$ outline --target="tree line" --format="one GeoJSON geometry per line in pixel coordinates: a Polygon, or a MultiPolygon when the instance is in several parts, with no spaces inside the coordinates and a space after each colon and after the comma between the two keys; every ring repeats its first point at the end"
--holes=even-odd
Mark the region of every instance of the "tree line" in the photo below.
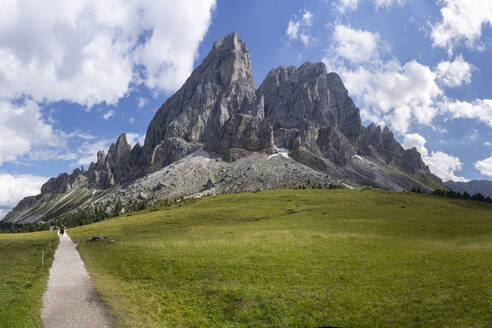
{"type": "MultiPolygon", "coordinates": [[[[454,199],[467,200],[483,202],[488,203],[492,203],[492,197],[488,197],[480,193],[471,194],[466,191],[462,193],[451,190],[445,190],[437,189],[432,192],[432,196],[433,195],[450,199],[454,199]]],[[[411,192],[420,193],[424,193],[420,187],[419,188],[415,188],[411,190],[411,192]]]]}
{"type": "Polygon", "coordinates": [[[50,227],[62,227],[71,228],[101,221],[127,213],[143,210],[149,207],[149,200],[137,200],[133,201],[128,204],[124,204],[119,200],[112,200],[100,205],[93,209],[85,208],[68,214],[63,218],[55,220],[47,220],[50,222],[41,222],[25,224],[8,223],[0,221],[0,233],[20,233],[42,231],[50,230],[50,227]]]}

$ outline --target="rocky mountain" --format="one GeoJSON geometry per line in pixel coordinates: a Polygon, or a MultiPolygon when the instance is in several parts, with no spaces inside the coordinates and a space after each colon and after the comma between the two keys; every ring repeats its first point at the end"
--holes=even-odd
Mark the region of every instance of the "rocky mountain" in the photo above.
{"type": "Polygon", "coordinates": [[[443,184],[454,191],[462,193],[466,191],[471,195],[479,193],[487,197],[492,197],[492,181],[484,180],[474,180],[467,182],[458,182],[448,181],[443,184]]]}
{"type": "Polygon", "coordinates": [[[149,125],[144,145],[130,146],[123,133],[109,149],[107,155],[101,150],[97,155],[97,162],[91,164],[88,170],[75,169],[71,175],[65,173],[48,181],[42,188],[41,195],[25,198],[6,216],[5,221],[23,223],[56,219],[81,208],[93,208],[104,205],[109,209],[115,201],[126,204],[140,198],[155,200],[229,192],[306,185],[327,186],[331,184],[339,184],[349,188],[368,186],[400,191],[418,188],[428,192],[441,184],[441,180],[430,172],[416,149],[405,150],[395,139],[391,131],[372,124],[366,127],[362,125],[359,110],[348,95],[340,77],[335,73],[328,73],[323,63],[305,63],[299,67],[279,67],[271,71],[256,90],[251,70],[250,55],[246,46],[234,32],[217,40],[209,54],[193,72],[181,88],[162,105],[149,125]]]}

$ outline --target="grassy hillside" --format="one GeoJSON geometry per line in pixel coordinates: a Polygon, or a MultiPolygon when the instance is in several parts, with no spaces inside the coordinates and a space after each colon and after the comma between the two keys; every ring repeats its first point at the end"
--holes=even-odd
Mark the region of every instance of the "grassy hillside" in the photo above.
{"type": "Polygon", "coordinates": [[[452,201],[432,196],[379,191],[289,190],[272,191],[208,197],[74,229],[69,232],[75,241],[98,289],[119,320],[119,326],[148,327],[306,327],[328,326],[362,327],[487,327],[492,320],[492,205],[463,201],[452,201]],[[113,241],[87,242],[88,237],[101,233],[113,241]]]}
{"type": "Polygon", "coordinates": [[[41,327],[40,312],[42,304],[42,298],[47,282],[48,274],[58,240],[55,232],[35,232],[37,233],[13,234],[0,234],[0,327],[16,328],[41,327]],[[45,257],[44,267],[41,267],[41,253],[43,249],[45,257]]]}

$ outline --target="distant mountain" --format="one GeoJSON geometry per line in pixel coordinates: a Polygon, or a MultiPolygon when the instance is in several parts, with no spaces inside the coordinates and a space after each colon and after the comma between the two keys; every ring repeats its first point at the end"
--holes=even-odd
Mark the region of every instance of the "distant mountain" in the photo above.
{"type": "Polygon", "coordinates": [[[183,86],[162,105],[149,125],[144,145],[129,146],[124,133],[109,149],[106,156],[102,151],[97,154],[97,163],[92,163],[87,171],[78,168],[70,175],[65,173],[48,181],[42,188],[40,195],[25,198],[6,216],[5,221],[24,223],[57,219],[81,208],[103,208],[110,211],[115,203],[128,204],[137,199],[157,200],[200,195],[306,185],[327,186],[331,184],[341,184],[349,188],[368,186],[400,191],[416,188],[429,192],[440,186],[442,181],[430,172],[416,149],[405,150],[395,139],[391,131],[372,124],[367,127],[362,126],[359,110],[354,104],[337,73],[327,73],[324,63],[306,63],[298,67],[279,67],[271,70],[257,90],[251,72],[250,55],[246,46],[234,32],[217,40],[207,57],[192,73],[183,86]]]}
{"type": "Polygon", "coordinates": [[[3,220],[3,219],[12,209],[13,208],[5,207],[0,206],[0,221],[3,220]]]}
{"type": "Polygon", "coordinates": [[[487,197],[492,197],[492,181],[484,180],[473,180],[468,182],[458,182],[448,181],[444,183],[445,186],[457,192],[463,193],[465,191],[471,194],[481,193],[483,195],[487,197]]]}

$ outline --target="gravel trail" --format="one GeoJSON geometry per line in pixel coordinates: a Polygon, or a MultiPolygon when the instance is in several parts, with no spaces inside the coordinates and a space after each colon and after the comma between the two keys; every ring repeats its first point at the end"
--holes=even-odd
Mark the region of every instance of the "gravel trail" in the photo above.
{"type": "Polygon", "coordinates": [[[43,296],[43,301],[42,318],[45,328],[92,328],[113,327],[111,317],[105,305],[101,300],[99,295],[88,275],[83,262],[70,237],[66,234],[60,238],[60,243],[55,253],[54,261],[50,271],[48,287],[43,296]]]}

